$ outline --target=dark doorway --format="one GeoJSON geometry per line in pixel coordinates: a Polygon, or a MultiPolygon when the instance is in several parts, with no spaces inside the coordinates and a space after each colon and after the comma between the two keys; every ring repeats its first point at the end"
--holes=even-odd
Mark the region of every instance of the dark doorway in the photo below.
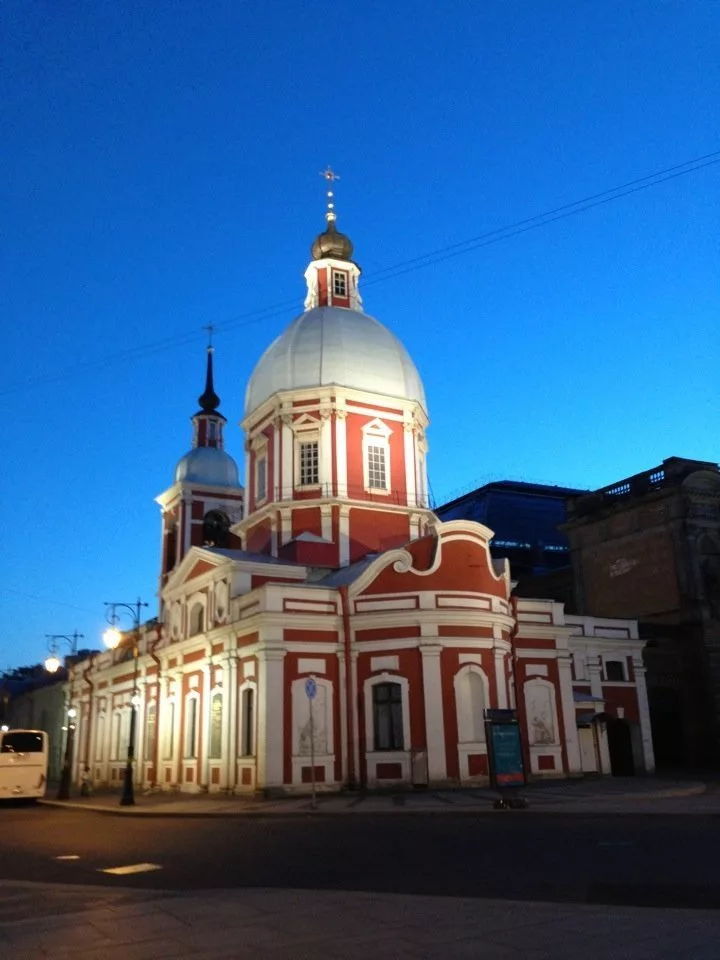
{"type": "Polygon", "coordinates": [[[684,767],[687,763],[682,716],[678,691],[668,687],[651,687],[648,692],[651,725],[656,767],[684,767]]]}
{"type": "Polygon", "coordinates": [[[609,718],[607,724],[607,734],[612,776],[631,776],[635,774],[635,767],[633,755],[631,730],[628,722],[623,719],[609,718]]]}

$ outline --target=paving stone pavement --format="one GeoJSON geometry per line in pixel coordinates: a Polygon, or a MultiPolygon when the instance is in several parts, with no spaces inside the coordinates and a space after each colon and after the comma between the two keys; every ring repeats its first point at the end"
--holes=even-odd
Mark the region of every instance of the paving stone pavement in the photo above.
{"type": "MultiPolygon", "coordinates": [[[[565,780],[531,783],[522,792],[533,812],[554,813],[720,813],[720,795],[714,792],[706,793],[707,785],[702,781],[647,778],[638,777],[565,780]]],[[[136,805],[120,807],[118,790],[102,789],[89,799],[75,796],[69,801],[57,801],[52,789],[42,803],[108,814],[128,816],[283,816],[306,815],[312,811],[310,797],[303,796],[269,800],[223,794],[147,793],[135,791],[136,805]]],[[[493,804],[499,793],[489,788],[408,791],[399,793],[355,793],[325,794],[318,797],[317,809],[320,813],[336,815],[418,813],[494,813],[493,804]]]]}
{"type": "MultiPolygon", "coordinates": [[[[197,894],[134,891],[106,896],[95,888],[76,888],[73,897],[85,897],[91,909],[80,909],[40,912],[34,919],[0,920],[0,953],[9,960],[33,960],[48,957],[64,960],[232,960],[247,958],[262,960],[365,960],[369,955],[378,960],[461,960],[572,960],[719,960],[720,912],[652,909],[326,891],[248,889],[197,894]]],[[[45,901],[52,904],[56,886],[35,885],[45,901]]],[[[4,884],[3,893],[11,893],[10,884],[4,884]]],[[[32,884],[17,888],[24,894],[32,884]]]]}

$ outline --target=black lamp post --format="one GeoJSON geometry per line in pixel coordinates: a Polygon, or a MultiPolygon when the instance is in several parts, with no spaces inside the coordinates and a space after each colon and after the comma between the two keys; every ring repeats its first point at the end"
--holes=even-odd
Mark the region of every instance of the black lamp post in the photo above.
{"type": "Polygon", "coordinates": [[[134,604],[113,602],[105,602],[107,619],[110,625],[103,635],[104,642],[109,649],[117,648],[122,638],[120,631],[117,626],[122,614],[130,615],[133,621],[132,642],[132,651],[134,663],[133,688],[131,703],[131,712],[126,764],[120,805],[135,805],[133,775],[137,711],[137,683],[138,669],[139,639],[142,608],[149,605],[139,599],[134,604]]]}
{"type": "MultiPolygon", "coordinates": [[[[66,740],[64,757],[59,788],[57,795],[58,800],[69,800],[72,780],[72,763],[74,744],[76,710],[71,706],[72,692],[70,684],[68,691],[67,719],[66,724],[66,740]]],[[[71,656],[76,656],[78,647],[78,640],[85,638],[75,630],[72,635],[61,635],[57,634],[47,635],[49,654],[44,665],[46,670],[54,675],[62,665],[58,655],[59,643],[66,643],[69,647],[71,656]]]]}

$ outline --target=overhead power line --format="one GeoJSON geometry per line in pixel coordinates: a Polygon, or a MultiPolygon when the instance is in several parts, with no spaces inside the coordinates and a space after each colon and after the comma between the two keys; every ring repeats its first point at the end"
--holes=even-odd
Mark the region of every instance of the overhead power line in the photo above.
{"type": "MultiPolygon", "coordinates": [[[[364,286],[385,282],[395,278],[515,237],[564,219],[720,163],[720,149],[644,176],[524,219],[366,274],[363,280],[364,286]]],[[[44,375],[7,385],[0,393],[4,396],[36,386],[58,383],[72,378],[82,371],[144,358],[204,338],[203,329],[199,326],[197,330],[187,331],[152,342],[114,352],[103,357],[85,361],[54,375],[44,375]]],[[[212,320],[214,332],[222,333],[272,319],[297,306],[299,298],[295,298],[239,314],[226,320],[212,320]]]]}

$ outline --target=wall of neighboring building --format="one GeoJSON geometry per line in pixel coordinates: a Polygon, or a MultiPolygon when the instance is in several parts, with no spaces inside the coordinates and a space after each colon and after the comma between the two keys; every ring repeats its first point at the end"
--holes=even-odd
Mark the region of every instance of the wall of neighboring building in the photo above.
{"type": "Polygon", "coordinates": [[[12,699],[9,703],[6,723],[11,727],[27,729],[38,729],[47,732],[49,739],[49,763],[48,778],[51,782],[59,780],[62,766],[66,735],[63,729],[66,719],[65,713],[67,690],[67,682],[59,681],[54,684],[38,688],[12,699]]]}

